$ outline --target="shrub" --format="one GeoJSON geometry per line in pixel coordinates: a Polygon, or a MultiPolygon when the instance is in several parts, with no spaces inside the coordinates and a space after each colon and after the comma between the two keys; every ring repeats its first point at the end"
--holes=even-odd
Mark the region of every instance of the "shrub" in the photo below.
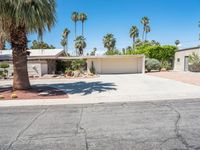
{"type": "Polygon", "coordinates": [[[93,61],[92,60],[92,64],[90,70],[90,71],[92,74],[96,74],[96,72],[93,61]]]}
{"type": "Polygon", "coordinates": [[[68,75],[66,76],[72,76],[73,75],[73,71],[69,68],[66,68],[65,73],[66,74],[68,75]]]}
{"type": "Polygon", "coordinates": [[[161,63],[161,69],[171,70],[172,68],[171,64],[167,61],[165,61],[161,63]]]}
{"type": "Polygon", "coordinates": [[[84,69],[86,61],[85,63],[85,60],[81,59],[77,59],[79,60],[72,60],[71,66],[72,70],[79,70],[84,69]]]}
{"type": "Polygon", "coordinates": [[[3,63],[0,63],[0,68],[4,69],[3,70],[3,71],[4,72],[0,71],[0,77],[6,78],[8,76],[8,72],[7,68],[9,68],[9,64],[5,62],[1,62],[3,63]]]}
{"type": "Polygon", "coordinates": [[[143,54],[147,57],[149,58],[153,58],[159,60],[161,62],[173,60],[175,53],[177,49],[177,47],[168,45],[160,46],[162,45],[154,45],[144,44],[136,48],[136,50],[132,51],[132,54],[143,54]]]}
{"type": "Polygon", "coordinates": [[[189,56],[189,70],[192,72],[200,72],[200,56],[196,53],[191,53],[193,54],[189,56]]]}
{"type": "Polygon", "coordinates": [[[0,68],[4,69],[9,68],[9,64],[5,62],[1,62],[3,63],[0,63],[0,68]]]}
{"type": "Polygon", "coordinates": [[[151,70],[160,70],[161,65],[159,61],[155,59],[146,59],[145,65],[145,69],[146,68],[148,72],[151,72],[151,70]]]}

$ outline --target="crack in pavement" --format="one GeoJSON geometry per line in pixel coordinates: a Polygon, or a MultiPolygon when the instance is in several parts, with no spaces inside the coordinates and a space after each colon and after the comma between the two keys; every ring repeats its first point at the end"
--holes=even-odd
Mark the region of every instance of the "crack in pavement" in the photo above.
{"type": "Polygon", "coordinates": [[[81,127],[81,124],[80,126],[83,116],[83,111],[84,107],[82,107],[81,110],[80,114],[80,118],[77,124],[77,133],[75,134],[79,134],[79,129],[83,131],[82,133],[84,133],[85,141],[86,150],[89,150],[89,147],[87,137],[87,132],[85,128],[81,127]]]}
{"type": "Polygon", "coordinates": [[[35,121],[47,111],[49,107],[48,107],[44,109],[41,110],[43,111],[39,111],[41,112],[35,116],[30,122],[27,126],[26,124],[26,127],[21,130],[17,135],[14,140],[11,141],[7,149],[5,150],[10,150],[14,144],[15,143],[19,140],[19,139],[24,133],[26,131],[35,123],[35,121]]]}
{"type": "Polygon", "coordinates": [[[181,119],[181,114],[178,110],[173,107],[172,107],[170,103],[167,104],[169,105],[162,105],[156,104],[152,102],[148,102],[148,103],[153,105],[157,107],[163,107],[161,106],[167,107],[176,113],[177,117],[176,121],[175,122],[175,130],[174,128],[175,136],[177,137],[172,137],[165,140],[161,143],[161,146],[167,142],[172,139],[178,139],[186,148],[186,150],[194,149],[195,150],[199,150],[199,146],[197,147],[190,145],[183,136],[180,132],[180,128],[179,124],[181,119]]]}

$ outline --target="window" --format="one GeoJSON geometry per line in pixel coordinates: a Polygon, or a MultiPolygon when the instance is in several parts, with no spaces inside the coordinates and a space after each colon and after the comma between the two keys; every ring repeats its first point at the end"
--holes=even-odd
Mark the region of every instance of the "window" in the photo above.
{"type": "Polygon", "coordinates": [[[177,58],[177,62],[180,62],[180,58],[177,58]]]}

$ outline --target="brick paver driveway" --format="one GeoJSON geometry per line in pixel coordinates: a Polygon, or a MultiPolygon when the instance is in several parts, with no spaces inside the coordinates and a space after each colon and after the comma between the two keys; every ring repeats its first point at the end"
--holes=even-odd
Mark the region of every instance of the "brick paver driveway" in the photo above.
{"type": "Polygon", "coordinates": [[[192,84],[200,86],[200,73],[184,72],[176,72],[170,71],[172,72],[160,72],[148,73],[148,75],[150,75],[164,78],[171,79],[178,81],[180,81],[186,83],[192,84]]]}

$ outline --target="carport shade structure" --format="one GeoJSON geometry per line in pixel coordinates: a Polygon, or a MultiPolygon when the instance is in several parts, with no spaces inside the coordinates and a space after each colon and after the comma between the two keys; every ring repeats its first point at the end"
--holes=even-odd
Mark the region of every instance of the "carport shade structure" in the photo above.
{"type": "Polygon", "coordinates": [[[141,73],[145,73],[145,56],[143,55],[116,55],[112,56],[96,56],[70,57],[59,57],[58,59],[64,60],[67,59],[86,59],[87,61],[87,71],[90,72],[90,68],[92,67],[92,63],[93,63],[96,73],[101,74],[130,74],[141,73]]]}

